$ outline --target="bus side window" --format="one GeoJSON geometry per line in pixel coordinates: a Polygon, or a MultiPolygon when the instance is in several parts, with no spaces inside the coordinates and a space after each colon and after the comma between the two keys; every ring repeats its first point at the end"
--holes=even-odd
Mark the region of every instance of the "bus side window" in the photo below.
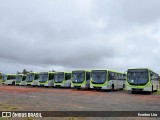
{"type": "Polygon", "coordinates": [[[39,75],[37,74],[35,74],[35,79],[36,81],[39,77],[39,75]]]}
{"type": "Polygon", "coordinates": [[[22,82],[23,81],[27,80],[26,79],[26,76],[23,76],[22,82]]]}
{"type": "Polygon", "coordinates": [[[65,76],[65,80],[67,80],[71,79],[71,74],[70,73],[66,73],[65,76]]]}
{"type": "Polygon", "coordinates": [[[114,73],[113,72],[109,72],[108,75],[108,80],[114,80],[114,73]]]}
{"type": "Polygon", "coordinates": [[[90,72],[86,72],[86,80],[90,80],[90,72]]]}
{"type": "Polygon", "coordinates": [[[126,80],[126,74],[123,74],[123,80],[126,80]]]}
{"type": "Polygon", "coordinates": [[[53,80],[54,78],[54,74],[53,73],[49,73],[49,80],[53,80]]]}
{"type": "Polygon", "coordinates": [[[116,73],[114,73],[114,78],[113,76],[114,80],[116,80],[118,79],[118,74],[116,73]]]}
{"type": "Polygon", "coordinates": [[[117,74],[116,80],[119,80],[119,73],[115,73],[117,74]]]}
{"type": "Polygon", "coordinates": [[[153,72],[150,72],[150,79],[153,80],[153,72]]]}

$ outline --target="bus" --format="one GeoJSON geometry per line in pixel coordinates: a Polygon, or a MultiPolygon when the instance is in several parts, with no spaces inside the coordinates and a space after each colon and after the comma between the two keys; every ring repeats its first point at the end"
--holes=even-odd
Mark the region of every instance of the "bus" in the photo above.
{"type": "Polygon", "coordinates": [[[71,85],[72,86],[70,87],[75,88],[79,90],[82,88],[85,89],[89,89],[90,87],[90,71],[84,70],[75,70],[77,71],[72,71],[72,75],[71,82],[72,80],[71,85]]]}
{"type": "Polygon", "coordinates": [[[39,78],[39,73],[35,72],[30,72],[32,73],[28,73],[26,77],[26,85],[29,86],[34,86],[32,87],[38,86],[39,78]]]}
{"type": "Polygon", "coordinates": [[[17,74],[16,79],[16,85],[26,85],[26,75],[22,74],[17,74]]]}
{"type": "Polygon", "coordinates": [[[67,72],[56,72],[54,78],[54,87],[71,87],[71,73],[67,72]]]}
{"type": "Polygon", "coordinates": [[[116,89],[120,89],[118,90],[122,89],[122,91],[125,87],[125,73],[118,72],[110,70],[93,70],[91,71],[91,75],[90,88],[93,89],[94,89],[98,91],[99,90],[110,90],[114,91],[116,89]]]}
{"type": "Polygon", "coordinates": [[[51,87],[49,86],[54,87],[54,76],[55,72],[41,72],[39,75],[39,80],[40,78],[39,82],[39,86],[49,87],[51,87]]]}
{"type": "Polygon", "coordinates": [[[6,77],[5,85],[15,85],[16,79],[16,74],[7,74],[6,77]]]}
{"type": "Polygon", "coordinates": [[[126,87],[127,90],[133,92],[131,93],[136,93],[138,91],[147,91],[151,93],[154,91],[158,91],[159,87],[159,75],[156,73],[147,68],[136,68],[134,69],[128,69],[127,72],[126,87]]]}

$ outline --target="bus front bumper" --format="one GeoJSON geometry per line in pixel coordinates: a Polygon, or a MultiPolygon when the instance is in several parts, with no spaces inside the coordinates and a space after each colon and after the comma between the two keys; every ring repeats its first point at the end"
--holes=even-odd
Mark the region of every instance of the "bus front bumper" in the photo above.
{"type": "Polygon", "coordinates": [[[101,90],[105,89],[103,90],[112,89],[108,86],[103,84],[90,84],[90,88],[93,89],[103,89],[101,90]]]}
{"type": "Polygon", "coordinates": [[[127,86],[127,90],[130,91],[152,91],[152,87],[147,86],[145,87],[137,87],[127,86]]]}

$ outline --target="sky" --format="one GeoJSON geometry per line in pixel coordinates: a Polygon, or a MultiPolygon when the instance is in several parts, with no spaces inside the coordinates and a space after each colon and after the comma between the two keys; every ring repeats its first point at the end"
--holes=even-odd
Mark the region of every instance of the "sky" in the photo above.
{"type": "Polygon", "coordinates": [[[15,73],[24,69],[40,72],[53,70],[60,71],[69,71],[81,69],[109,69],[124,72],[129,68],[149,68],[160,74],[160,0],[0,0],[0,71],[3,73],[15,73]]]}

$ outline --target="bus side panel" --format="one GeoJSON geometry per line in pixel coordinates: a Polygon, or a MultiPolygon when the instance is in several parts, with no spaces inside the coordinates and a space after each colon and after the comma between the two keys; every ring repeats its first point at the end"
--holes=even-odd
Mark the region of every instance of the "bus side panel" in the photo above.
{"type": "Polygon", "coordinates": [[[49,87],[50,86],[54,86],[54,80],[48,80],[48,82],[44,84],[44,86],[49,87]]]}
{"type": "Polygon", "coordinates": [[[64,83],[64,87],[71,87],[71,80],[66,80],[64,83]]]}

